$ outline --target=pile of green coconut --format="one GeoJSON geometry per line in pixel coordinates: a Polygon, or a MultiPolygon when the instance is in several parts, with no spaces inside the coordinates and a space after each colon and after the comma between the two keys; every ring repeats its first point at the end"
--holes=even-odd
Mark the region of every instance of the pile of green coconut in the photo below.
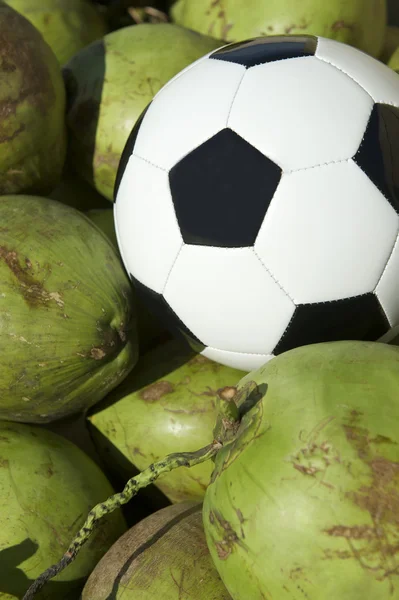
{"type": "Polygon", "coordinates": [[[192,61],[227,43],[265,35],[315,34],[345,42],[363,50],[399,72],[399,13],[395,25],[386,16],[398,9],[382,0],[159,0],[0,0],[0,600],[310,600],[399,600],[399,347],[393,343],[349,341],[316,344],[290,350],[249,374],[209,360],[172,335],[136,296],[119,254],[113,222],[113,190],[122,150],[139,115],[161,87],[192,61]]]}

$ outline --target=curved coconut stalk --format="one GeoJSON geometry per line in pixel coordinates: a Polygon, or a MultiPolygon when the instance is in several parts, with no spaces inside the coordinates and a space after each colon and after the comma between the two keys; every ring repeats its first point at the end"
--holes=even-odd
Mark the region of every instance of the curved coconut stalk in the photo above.
{"type": "Polygon", "coordinates": [[[234,437],[243,414],[262,397],[255,382],[249,381],[241,389],[231,386],[218,390],[218,417],[214,432],[214,439],[212,443],[194,452],[174,453],[153,464],[127,482],[122,492],[113,495],[103,502],[97,505],[90,511],[84,524],[75,537],[59,562],[51,566],[37,578],[24,595],[22,600],[32,600],[37,592],[41,590],[46,583],[62,571],[74,560],[81,549],[90,537],[99,521],[105,516],[130,501],[137,493],[141,489],[152,483],[162,475],[181,466],[190,467],[214,458],[223,445],[234,437]]]}

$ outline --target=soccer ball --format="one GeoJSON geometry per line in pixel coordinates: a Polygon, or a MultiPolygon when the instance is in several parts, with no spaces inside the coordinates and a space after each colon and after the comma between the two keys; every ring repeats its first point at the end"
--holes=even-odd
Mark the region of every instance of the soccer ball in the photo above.
{"type": "Polygon", "coordinates": [[[115,222],[119,247],[127,272],[150,308],[169,326],[184,335],[194,349],[214,361],[250,372],[278,354],[305,344],[343,339],[382,340],[399,324],[399,76],[379,61],[343,43],[312,36],[274,36],[224,46],[193,63],[166,84],[147,107],[131,133],[121,159],[115,189],[115,222]]]}

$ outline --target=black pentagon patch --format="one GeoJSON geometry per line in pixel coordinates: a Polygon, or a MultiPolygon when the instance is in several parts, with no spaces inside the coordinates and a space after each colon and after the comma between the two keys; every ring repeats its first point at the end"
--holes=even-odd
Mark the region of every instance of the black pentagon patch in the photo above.
{"type": "Polygon", "coordinates": [[[367,174],[370,179],[388,200],[396,212],[399,214],[399,108],[384,104],[374,104],[374,106],[362,141],[354,158],[355,163],[367,174]]]}
{"type": "Polygon", "coordinates": [[[133,152],[138,133],[145,115],[148,109],[151,104],[151,101],[140,115],[132,129],[131,133],[130,133],[123,150],[119,163],[114,186],[113,196],[115,202],[116,198],[119,187],[128,162],[133,152]]]}
{"type": "Polygon", "coordinates": [[[233,248],[253,245],[281,176],[282,169],[229,128],[225,128],[188,154],[169,171],[169,181],[176,214],[184,241],[189,244],[233,248]]]}
{"type": "Polygon", "coordinates": [[[310,304],[301,304],[297,306],[290,322],[282,338],[273,351],[273,354],[278,355],[295,347],[328,341],[351,340],[375,341],[389,330],[390,326],[386,316],[375,294],[370,293],[346,299],[310,304]]]}
{"type": "Polygon", "coordinates": [[[305,36],[296,36],[276,36],[260,37],[232,44],[217,50],[210,55],[210,58],[236,63],[248,68],[261,64],[287,59],[309,56],[314,56],[317,48],[317,37],[304,35],[305,36]]]}
{"type": "Polygon", "coordinates": [[[129,272],[130,279],[133,283],[138,296],[143,303],[160,321],[167,328],[177,337],[187,342],[194,351],[198,353],[202,352],[206,347],[184,324],[175,313],[162,295],[155,292],[140,282],[129,272]]]}

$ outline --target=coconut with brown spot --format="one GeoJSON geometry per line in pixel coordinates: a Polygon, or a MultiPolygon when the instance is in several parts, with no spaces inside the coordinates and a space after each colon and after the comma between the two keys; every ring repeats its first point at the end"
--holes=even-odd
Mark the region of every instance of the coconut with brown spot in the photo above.
{"type": "MultiPolygon", "coordinates": [[[[72,562],[103,517],[127,502],[141,489],[177,468],[194,467],[212,458],[214,469],[205,494],[202,513],[208,548],[224,584],[234,600],[258,598],[285,600],[304,598],[323,600],[397,600],[399,596],[399,401],[399,347],[376,342],[340,341],[302,346],[279,355],[243,378],[236,387],[218,391],[219,412],[211,443],[200,449],[172,454],[156,462],[128,481],[122,491],[91,510],[83,528],[65,549],[57,565],[46,570],[34,585],[43,585],[72,562]]],[[[23,600],[31,600],[32,587],[23,600]]]]}
{"type": "MultiPolygon", "coordinates": [[[[0,421],[0,600],[16,600],[22,598],[26,589],[48,563],[57,560],[59,553],[73,532],[77,531],[82,524],[88,509],[106,495],[114,492],[102,471],[82,450],[60,436],[36,426],[0,421]]],[[[73,566],[59,580],[51,582],[43,594],[38,594],[38,600],[76,600],[88,576],[101,558],[118,538],[127,530],[122,513],[118,511],[101,524],[91,542],[73,566]]]]}
{"type": "Polygon", "coordinates": [[[90,0],[5,0],[6,3],[30,21],[42,35],[44,39],[52,49],[60,65],[65,64],[75,53],[95,40],[103,37],[108,32],[105,18],[90,0]]]}
{"type": "Polygon", "coordinates": [[[0,203],[0,354],[2,358],[0,373],[0,419],[37,423],[46,422],[82,411],[101,399],[112,389],[118,385],[133,367],[137,359],[137,334],[133,290],[112,244],[84,214],[70,207],[51,199],[29,196],[3,196],[0,203]]]}
{"type": "Polygon", "coordinates": [[[178,0],[171,3],[171,17],[174,22],[206,35],[232,42],[260,36],[309,34],[326,37],[352,45],[376,57],[380,55],[383,47],[386,23],[386,0],[217,0],[178,0]]]}
{"type": "Polygon", "coordinates": [[[80,174],[103,195],[112,201],[114,185],[119,161],[128,136],[141,113],[159,89],[178,72],[195,60],[221,45],[218,41],[170,23],[158,24],[142,24],[121,28],[77,53],[66,65],[64,70],[68,99],[67,122],[69,131],[70,162],[80,174]]]}
{"type": "Polygon", "coordinates": [[[63,80],[56,57],[41,35],[31,23],[17,12],[0,0],[0,195],[19,193],[48,194],[60,180],[65,158],[66,146],[66,133],[64,116],[65,108],[65,93],[63,80]]]}
{"type": "Polygon", "coordinates": [[[262,597],[289,600],[296,597],[323,600],[399,599],[399,397],[399,348],[380,343],[343,341],[305,346],[286,352],[242,379],[240,387],[253,380],[264,395],[244,415],[235,435],[216,456],[214,472],[204,500],[203,516],[209,549],[224,583],[235,600],[262,597]]]}
{"type": "MultiPolygon", "coordinates": [[[[193,352],[186,344],[177,340],[171,340],[157,346],[140,357],[136,368],[117,389],[88,413],[88,424],[92,438],[99,454],[112,473],[116,474],[123,480],[132,475],[136,469],[142,469],[168,453],[195,449],[212,441],[212,429],[217,414],[216,403],[217,390],[228,385],[233,385],[243,376],[243,372],[219,364],[193,352]]],[[[172,502],[203,499],[213,466],[207,463],[190,469],[184,468],[171,472],[155,483],[172,502]]]]}

